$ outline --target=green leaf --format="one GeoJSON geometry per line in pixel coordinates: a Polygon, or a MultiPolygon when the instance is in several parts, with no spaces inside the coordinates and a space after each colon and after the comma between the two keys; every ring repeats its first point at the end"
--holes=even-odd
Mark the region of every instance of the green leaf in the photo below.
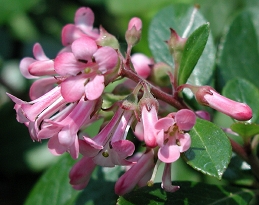
{"type": "MultiPolygon", "coordinates": [[[[164,62],[168,64],[173,68],[173,60],[168,47],[165,41],[169,39],[170,35],[170,28],[172,28],[181,36],[189,23],[190,19],[193,9],[193,7],[185,5],[171,5],[159,11],[153,19],[150,24],[148,40],[149,40],[150,49],[156,62],[164,62]]],[[[206,45],[202,55],[194,69],[189,79],[188,78],[188,83],[196,85],[201,85],[208,84],[212,77],[213,73],[215,58],[215,49],[211,35],[210,35],[208,39],[207,45],[206,45]]],[[[195,16],[194,22],[190,32],[192,32],[200,26],[207,22],[198,11],[195,16]]]]}
{"type": "Polygon", "coordinates": [[[227,204],[236,205],[247,205],[249,202],[255,195],[251,190],[245,189],[229,186],[211,185],[203,183],[193,182],[173,182],[173,185],[179,185],[181,188],[177,191],[173,193],[166,192],[161,189],[161,184],[156,184],[152,187],[145,187],[132,191],[132,192],[120,197],[117,204],[120,205],[134,205],[138,204],[145,205],[162,205],[166,204],[189,205],[187,204],[194,205],[208,204],[223,205],[227,204]]]}
{"type": "Polygon", "coordinates": [[[247,138],[253,137],[254,135],[259,134],[259,125],[257,124],[251,124],[239,122],[232,124],[230,128],[235,132],[241,136],[247,138]]]}
{"type": "Polygon", "coordinates": [[[192,143],[190,149],[184,153],[184,157],[187,161],[187,163],[195,169],[205,174],[216,177],[216,178],[221,179],[222,175],[230,161],[231,156],[232,152],[231,146],[229,140],[226,135],[221,129],[211,122],[200,119],[198,119],[195,125],[189,134],[191,135],[192,143]]]}
{"type": "Polygon", "coordinates": [[[259,123],[259,108],[258,104],[259,94],[259,89],[254,85],[250,82],[242,78],[235,78],[227,83],[222,92],[224,96],[236,101],[245,103],[250,106],[253,112],[253,116],[251,120],[251,122],[254,122],[259,123]]]}
{"type": "Polygon", "coordinates": [[[245,10],[236,17],[226,33],[220,46],[219,47],[220,54],[218,63],[219,67],[219,77],[221,89],[225,85],[227,81],[235,77],[240,77],[244,78],[259,87],[258,75],[259,69],[259,63],[258,40],[259,34],[258,29],[255,28],[259,26],[254,22],[258,22],[258,17],[259,9],[257,8],[257,14],[256,16],[252,10],[245,10]]]}
{"type": "Polygon", "coordinates": [[[50,168],[40,179],[36,185],[31,192],[25,204],[26,205],[44,205],[48,204],[55,205],[67,205],[71,204],[72,205],[75,199],[80,192],[73,189],[69,183],[69,179],[68,174],[70,169],[75,162],[69,155],[65,155],[65,156],[61,158],[59,162],[50,168]]]}
{"type": "Polygon", "coordinates": [[[189,37],[186,42],[182,56],[181,61],[178,77],[178,85],[180,85],[186,83],[193,70],[199,59],[203,51],[208,40],[209,34],[209,24],[204,24],[194,31],[189,37]]]}
{"type": "Polygon", "coordinates": [[[106,204],[115,204],[117,197],[114,192],[114,187],[115,183],[122,171],[122,167],[107,168],[103,168],[97,167],[93,173],[90,181],[85,189],[81,191],[74,190],[69,183],[69,172],[75,162],[68,153],[60,159],[56,164],[46,171],[34,187],[26,201],[25,205],[44,205],[48,204],[55,205],[78,205],[87,204],[102,205],[104,200],[106,204]]]}

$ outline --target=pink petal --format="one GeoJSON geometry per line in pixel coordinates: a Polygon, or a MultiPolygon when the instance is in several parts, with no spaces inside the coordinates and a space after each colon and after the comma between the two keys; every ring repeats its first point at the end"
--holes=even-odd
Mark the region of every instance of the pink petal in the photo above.
{"type": "Polygon", "coordinates": [[[175,118],[176,123],[180,130],[189,131],[187,130],[193,129],[191,128],[195,125],[196,121],[196,117],[193,111],[187,109],[183,109],[181,110],[180,110],[176,113],[175,118]]]}
{"type": "Polygon", "coordinates": [[[83,96],[84,92],[84,84],[86,80],[82,75],[77,75],[79,76],[72,76],[68,78],[64,81],[61,84],[61,93],[64,99],[68,102],[74,102],[78,100],[83,96]]]}
{"type": "Polygon", "coordinates": [[[81,28],[83,30],[88,29],[92,29],[94,21],[94,14],[92,10],[90,8],[86,7],[82,7],[80,8],[76,11],[74,21],[76,26],[81,28]]]}
{"type": "Polygon", "coordinates": [[[159,131],[158,130],[156,137],[156,141],[157,143],[161,148],[164,144],[165,138],[164,130],[163,129],[159,131]]]}
{"type": "Polygon", "coordinates": [[[62,53],[61,53],[55,58],[54,63],[54,68],[57,73],[62,76],[71,75],[76,75],[84,69],[86,68],[86,63],[77,61],[77,60],[73,54],[73,53],[68,52],[64,52],[62,53]]]}
{"type": "Polygon", "coordinates": [[[63,46],[67,46],[72,44],[74,41],[75,40],[81,37],[86,36],[86,35],[81,29],[76,27],[75,25],[71,24],[67,24],[67,25],[63,27],[61,37],[62,35],[62,42],[63,46]]]}
{"type": "Polygon", "coordinates": [[[77,189],[82,189],[86,187],[91,177],[91,175],[94,170],[96,166],[96,164],[91,160],[93,159],[88,157],[84,157],[78,161],[72,168],[69,173],[70,183],[73,187],[77,189]]]}
{"type": "Polygon", "coordinates": [[[129,21],[128,26],[128,30],[130,30],[134,27],[132,26],[135,26],[136,30],[141,30],[142,28],[142,23],[141,19],[137,17],[134,17],[129,21]]]}
{"type": "Polygon", "coordinates": [[[104,73],[115,67],[118,61],[118,55],[116,51],[113,48],[105,46],[106,47],[102,47],[95,52],[93,56],[94,56],[95,60],[98,64],[99,66],[99,70],[103,73],[104,73]]]}
{"type": "Polygon", "coordinates": [[[79,146],[80,144],[79,148],[80,152],[83,156],[93,157],[97,155],[103,148],[103,147],[104,146],[100,145],[90,138],[86,137],[84,137],[84,140],[79,140],[79,146]]]}
{"type": "Polygon", "coordinates": [[[66,150],[70,153],[70,154],[73,159],[77,159],[79,156],[79,146],[78,137],[77,134],[73,144],[66,150]]]}
{"type": "Polygon", "coordinates": [[[48,148],[53,155],[58,155],[56,156],[63,154],[65,151],[66,153],[66,147],[62,146],[59,142],[57,135],[52,137],[51,137],[48,142],[48,148]]]}
{"type": "Polygon", "coordinates": [[[166,131],[172,126],[175,124],[175,120],[173,118],[165,117],[160,119],[155,123],[155,126],[154,124],[155,129],[159,130],[163,130],[162,129],[166,131]]]}
{"type": "Polygon", "coordinates": [[[72,51],[76,59],[84,60],[88,61],[92,60],[92,58],[93,54],[98,50],[96,42],[90,38],[89,38],[86,36],[78,39],[73,42],[71,47],[72,49],[72,51]]]}
{"type": "Polygon", "coordinates": [[[134,133],[137,138],[141,141],[144,141],[144,130],[142,122],[138,122],[135,127],[134,133]]]}
{"type": "Polygon", "coordinates": [[[116,141],[111,144],[113,150],[118,154],[120,158],[125,158],[132,155],[134,153],[135,147],[133,143],[131,141],[127,140],[118,140],[120,141],[116,141]]]}
{"type": "Polygon", "coordinates": [[[158,152],[158,158],[165,163],[171,163],[177,160],[180,156],[180,151],[178,145],[167,145],[170,143],[165,144],[162,148],[161,146],[158,152]]]}
{"type": "Polygon", "coordinates": [[[58,80],[53,77],[49,77],[47,78],[42,78],[37,80],[32,84],[30,88],[29,95],[32,101],[33,100],[34,100],[45,94],[52,89],[53,89],[54,85],[55,84],[56,84],[58,80]]]}
{"type": "Polygon", "coordinates": [[[100,97],[103,92],[105,86],[104,85],[104,76],[100,75],[97,75],[93,78],[86,84],[85,89],[85,93],[88,100],[94,100],[100,97]]]}
{"type": "Polygon", "coordinates": [[[188,150],[190,148],[191,144],[191,139],[189,134],[188,133],[182,134],[179,133],[177,136],[178,139],[180,144],[179,148],[180,152],[184,152],[188,150]]]}
{"type": "Polygon", "coordinates": [[[63,146],[68,148],[69,147],[74,143],[75,139],[75,134],[73,133],[71,133],[70,126],[68,125],[66,126],[64,126],[61,131],[60,131],[58,135],[59,143],[63,146]]]}
{"type": "Polygon", "coordinates": [[[29,68],[28,69],[30,74],[32,74],[34,76],[38,76],[51,75],[55,75],[56,73],[54,69],[54,64],[53,60],[46,60],[44,61],[36,61],[30,64],[29,68]]]}
{"type": "Polygon", "coordinates": [[[36,62],[36,60],[32,58],[28,57],[25,58],[24,57],[21,61],[19,66],[21,74],[26,78],[29,79],[34,79],[39,77],[37,76],[33,76],[31,73],[30,74],[28,69],[30,65],[34,62],[36,62]]]}
{"type": "Polygon", "coordinates": [[[33,52],[35,59],[39,60],[37,61],[42,61],[49,60],[49,59],[45,54],[40,44],[39,43],[35,43],[33,48],[33,52]]]}

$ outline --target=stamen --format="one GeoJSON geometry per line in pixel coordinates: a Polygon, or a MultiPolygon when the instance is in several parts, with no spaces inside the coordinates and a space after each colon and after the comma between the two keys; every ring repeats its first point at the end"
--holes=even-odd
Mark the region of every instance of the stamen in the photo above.
{"type": "Polygon", "coordinates": [[[107,158],[108,156],[109,158],[109,154],[108,151],[103,151],[105,152],[102,152],[103,157],[107,158]]]}
{"type": "Polygon", "coordinates": [[[155,177],[158,170],[159,164],[160,166],[161,161],[158,159],[155,166],[150,180],[147,182],[147,186],[150,186],[148,187],[153,186],[155,177]]]}

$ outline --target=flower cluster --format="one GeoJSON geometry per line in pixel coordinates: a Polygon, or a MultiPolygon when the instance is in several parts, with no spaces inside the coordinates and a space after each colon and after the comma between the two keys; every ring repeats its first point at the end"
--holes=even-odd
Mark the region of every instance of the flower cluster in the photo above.
{"type": "MultiPolygon", "coordinates": [[[[31,101],[26,102],[10,94],[7,94],[15,104],[14,108],[17,114],[17,121],[27,126],[32,140],[37,141],[48,139],[48,148],[53,155],[60,155],[67,152],[75,159],[82,157],[72,168],[69,175],[71,185],[76,189],[82,189],[87,186],[92,172],[97,165],[104,167],[125,166],[127,171],[119,178],[115,186],[115,194],[122,195],[130,191],[136,186],[152,185],[159,163],[165,163],[162,181],[162,188],[169,192],[174,192],[180,188],[171,184],[171,164],[179,159],[180,155],[191,147],[191,138],[189,131],[194,127],[197,118],[210,119],[209,113],[201,110],[197,111],[191,110],[181,97],[175,93],[186,87],[191,89],[195,95],[197,102],[214,108],[238,120],[249,120],[252,116],[252,111],[247,105],[230,100],[220,95],[210,87],[200,87],[189,85],[177,85],[177,65],[173,73],[172,68],[164,63],[157,63],[143,54],[131,54],[132,47],[139,42],[141,35],[142,23],[140,19],[135,17],[130,20],[125,36],[128,47],[125,54],[120,53],[118,40],[103,28],[93,28],[94,15],[91,9],[83,7],[76,11],[74,22],[63,27],[61,38],[63,47],[54,59],[49,59],[38,42],[33,47],[34,58],[26,57],[20,62],[20,70],[24,77],[36,80],[31,86],[29,94],[31,101]],[[99,133],[92,138],[82,131],[96,120],[103,118],[103,123],[99,133]],[[127,137],[130,128],[145,148],[138,147],[127,137]],[[112,85],[114,81],[123,78],[127,78],[113,89],[111,93],[107,93],[105,88],[112,85]],[[107,94],[112,105],[108,108],[104,107],[107,94]],[[159,78],[166,76],[169,80],[169,86],[159,78]]],[[[168,42],[172,55],[176,58],[175,62],[180,63],[180,55],[187,39],[179,37],[175,31],[171,30],[172,34],[168,42]]]]}

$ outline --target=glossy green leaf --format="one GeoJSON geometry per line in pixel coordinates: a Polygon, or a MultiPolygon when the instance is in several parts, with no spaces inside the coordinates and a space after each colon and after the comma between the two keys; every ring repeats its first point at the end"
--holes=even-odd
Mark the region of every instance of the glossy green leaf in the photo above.
{"type": "Polygon", "coordinates": [[[251,124],[238,122],[233,124],[232,124],[230,128],[232,129],[232,131],[236,132],[238,134],[243,137],[251,137],[257,134],[259,134],[259,125],[257,124],[251,124]]]}
{"type": "MultiPolygon", "coordinates": [[[[173,67],[173,60],[168,47],[165,41],[169,39],[170,35],[170,28],[172,28],[181,36],[189,23],[190,19],[193,9],[193,7],[185,5],[171,5],[159,11],[156,15],[151,22],[149,30],[149,35],[148,37],[150,49],[153,55],[156,62],[165,62],[173,67]]],[[[213,74],[213,71],[215,59],[215,49],[211,35],[210,35],[202,55],[194,69],[189,79],[188,78],[188,83],[198,85],[208,84],[213,74]]],[[[192,32],[202,25],[206,23],[206,21],[199,12],[197,12],[194,21],[193,25],[190,31],[190,33],[192,32]]]]}
{"type": "Polygon", "coordinates": [[[188,151],[184,153],[184,156],[187,161],[187,163],[195,169],[211,176],[221,179],[222,176],[229,163],[231,157],[232,151],[231,146],[229,140],[226,135],[221,129],[211,122],[200,119],[198,119],[195,125],[189,134],[190,134],[192,141],[191,147],[188,151]]]}
{"type": "Polygon", "coordinates": [[[43,175],[37,183],[31,192],[25,204],[26,205],[44,205],[48,204],[55,205],[81,205],[85,204],[90,205],[92,204],[97,205],[103,205],[103,199],[105,199],[106,204],[115,204],[117,197],[114,192],[114,187],[115,183],[122,171],[121,167],[109,168],[103,168],[97,167],[93,173],[90,181],[85,189],[81,191],[74,190],[69,183],[69,172],[75,162],[71,157],[71,156],[67,154],[60,159],[59,162],[54,165],[48,170],[43,175]]]}
{"type": "Polygon", "coordinates": [[[220,77],[219,77],[221,89],[225,85],[227,81],[235,77],[240,77],[244,78],[254,84],[258,87],[259,85],[258,77],[259,69],[259,64],[258,39],[259,35],[257,22],[258,22],[259,13],[259,9],[256,7],[257,15],[255,14],[254,10],[245,10],[238,15],[234,20],[230,26],[223,39],[224,39],[219,47],[220,51],[219,64],[219,70],[220,77]]]}
{"type": "Polygon", "coordinates": [[[162,190],[160,184],[156,184],[152,187],[144,187],[133,191],[119,198],[117,205],[134,205],[138,204],[145,205],[162,205],[166,204],[189,205],[199,205],[204,204],[225,205],[229,204],[234,205],[247,205],[252,198],[255,194],[251,190],[245,189],[229,186],[211,185],[203,183],[193,182],[173,182],[173,185],[180,185],[181,188],[177,191],[173,193],[169,193],[162,190]]]}
{"type": "Polygon", "coordinates": [[[197,63],[204,49],[208,39],[209,35],[209,24],[204,24],[195,30],[189,37],[184,48],[184,49],[181,60],[180,67],[178,75],[178,85],[180,85],[186,83],[193,70],[197,63]]]}
{"type": "Polygon", "coordinates": [[[25,204],[26,205],[44,205],[48,204],[57,205],[67,205],[71,204],[72,205],[75,199],[80,192],[73,189],[69,183],[69,179],[68,174],[70,169],[75,162],[70,156],[66,155],[67,156],[62,157],[60,161],[49,169],[41,178],[35,186],[31,192],[25,204]]]}
{"type": "Polygon", "coordinates": [[[248,81],[242,78],[235,78],[227,83],[222,92],[224,96],[236,101],[245,103],[250,106],[253,112],[253,116],[250,122],[254,122],[259,123],[259,108],[258,104],[259,94],[259,90],[255,85],[248,81]]]}

